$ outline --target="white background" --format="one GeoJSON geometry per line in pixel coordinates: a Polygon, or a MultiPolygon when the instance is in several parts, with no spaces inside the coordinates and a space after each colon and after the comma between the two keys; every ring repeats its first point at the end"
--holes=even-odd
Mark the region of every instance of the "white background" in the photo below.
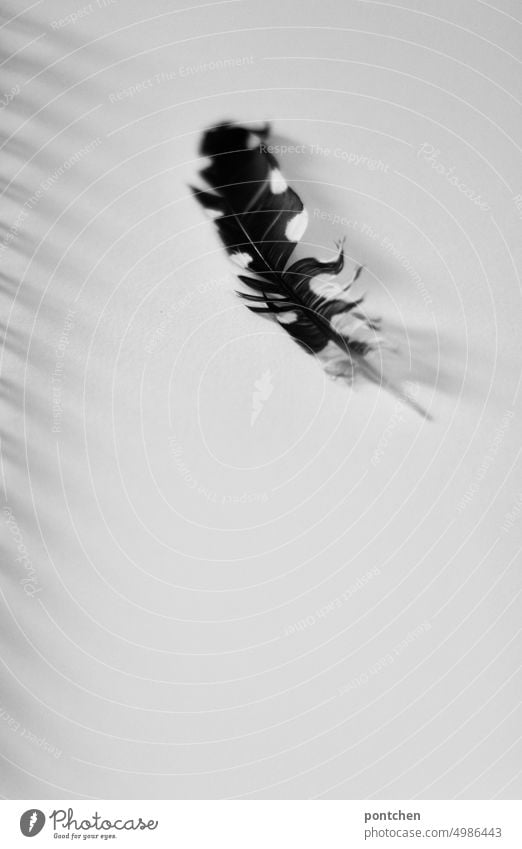
{"type": "Polygon", "coordinates": [[[519,478],[520,252],[520,6],[512,0],[447,2],[230,2],[199,4],[116,2],[106,6],[46,1],[12,7],[5,26],[4,109],[2,283],[4,405],[2,415],[5,556],[2,577],[3,694],[0,709],[1,794],[9,798],[518,798],[521,792],[519,551],[522,490],[519,478]],[[376,386],[336,384],[279,329],[249,313],[234,295],[235,277],[214,232],[187,190],[198,170],[197,142],[204,127],[224,118],[247,122],[272,121],[275,143],[305,145],[305,153],[280,156],[281,169],[310,209],[310,224],[299,251],[329,256],[337,238],[347,235],[348,266],[365,265],[357,286],[399,352],[383,354],[382,371],[397,383],[409,381],[434,420],[428,421],[376,386]],[[252,426],[255,385],[267,371],[271,392],[252,426]],[[486,205],[482,209],[449,180],[447,170],[486,205]],[[423,144],[438,152],[432,162],[418,153],[423,144]]]}

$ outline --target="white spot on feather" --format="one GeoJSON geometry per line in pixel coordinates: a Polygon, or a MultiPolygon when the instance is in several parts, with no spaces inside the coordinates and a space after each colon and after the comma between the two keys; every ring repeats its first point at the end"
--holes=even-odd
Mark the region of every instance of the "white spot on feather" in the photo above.
{"type": "Polygon", "coordinates": [[[288,324],[298,321],[298,314],[294,311],[284,311],[286,312],[281,312],[277,314],[278,321],[282,324],[288,324]]]}
{"type": "Polygon", "coordinates": [[[336,332],[349,337],[352,341],[361,342],[369,344],[378,344],[382,341],[382,337],[377,334],[375,330],[368,326],[365,320],[360,314],[349,313],[345,313],[334,316],[331,321],[331,326],[336,332]]]}
{"type": "Polygon", "coordinates": [[[352,313],[342,313],[334,316],[331,320],[331,326],[337,333],[347,334],[351,336],[355,333],[362,327],[366,327],[364,320],[356,316],[352,313]]]}
{"type": "Polygon", "coordinates": [[[220,217],[222,217],[223,213],[221,210],[209,208],[206,208],[205,210],[208,217],[214,220],[220,217]]]}
{"type": "Polygon", "coordinates": [[[246,269],[251,262],[253,258],[248,253],[244,252],[237,252],[230,255],[231,260],[235,263],[241,268],[246,269]]]}
{"type": "Polygon", "coordinates": [[[270,175],[270,186],[272,193],[276,194],[280,194],[286,191],[288,187],[286,182],[284,178],[279,169],[272,169],[270,175]]]}
{"type": "Polygon", "coordinates": [[[304,234],[308,225],[308,214],[304,208],[303,210],[287,222],[285,233],[286,238],[290,241],[296,242],[300,240],[304,234]]]}
{"type": "Polygon", "coordinates": [[[329,341],[325,347],[315,355],[327,374],[334,379],[341,378],[349,382],[353,379],[354,373],[354,364],[351,356],[342,350],[334,342],[329,341]]]}
{"type": "Polygon", "coordinates": [[[312,292],[317,295],[328,299],[333,298],[338,298],[341,294],[341,289],[337,283],[333,282],[333,276],[330,274],[326,275],[319,275],[312,279],[309,284],[312,292]]]}
{"type": "Polygon", "coordinates": [[[259,136],[254,132],[250,132],[247,138],[246,143],[246,147],[249,149],[254,149],[259,146],[260,142],[259,136]]]}

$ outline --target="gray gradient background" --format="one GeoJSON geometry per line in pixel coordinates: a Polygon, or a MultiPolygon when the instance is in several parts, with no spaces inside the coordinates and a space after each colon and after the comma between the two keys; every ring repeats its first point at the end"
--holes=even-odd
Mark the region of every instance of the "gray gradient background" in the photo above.
{"type": "Polygon", "coordinates": [[[520,128],[522,9],[515,0],[448,2],[229,2],[204,4],[116,2],[106,6],[46,0],[11,6],[4,28],[3,90],[15,94],[4,107],[2,235],[3,508],[1,794],[8,798],[104,797],[109,798],[517,798],[522,788],[520,729],[520,353],[520,128]],[[313,212],[302,249],[329,256],[335,240],[346,233],[349,262],[367,266],[359,284],[400,353],[384,355],[386,372],[411,384],[435,418],[431,424],[376,387],[335,384],[279,330],[249,314],[233,295],[234,275],[212,230],[186,189],[197,168],[197,138],[205,125],[222,118],[274,122],[275,142],[305,144],[306,152],[281,156],[281,167],[313,212]],[[482,210],[417,152],[424,143],[439,151],[436,159],[486,202],[482,210]],[[252,426],[255,385],[266,371],[272,391],[252,426]],[[164,74],[132,96],[114,94],[164,74]],[[17,225],[19,213],[40,185],[40,195],[17,225]],[[89,10],[77,21],[55,22],[81,8],[89,10]]]}

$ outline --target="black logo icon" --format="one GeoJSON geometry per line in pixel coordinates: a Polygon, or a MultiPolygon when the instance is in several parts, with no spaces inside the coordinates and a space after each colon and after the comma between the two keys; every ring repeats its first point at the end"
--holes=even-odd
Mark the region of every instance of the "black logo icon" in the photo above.
{"type": "Polygon", "coordinates": [[[20,817],[20,829],[23,835],[27,837],[32,837],[40,833],[45,823],[45,815],[41,810],[35,809],[29,809],[20,817]]]}

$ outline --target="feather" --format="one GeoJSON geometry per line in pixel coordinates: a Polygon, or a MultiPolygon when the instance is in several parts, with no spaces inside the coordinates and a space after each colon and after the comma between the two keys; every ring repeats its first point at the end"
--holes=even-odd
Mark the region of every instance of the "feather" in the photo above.
{"type": "Polygon", "coordinates": [[[362,270],[357,268],[350,282],[342,288],[319,278],[325,275],[336,277],[344,268],[343,240],[337,244],[337,254],[333,260],[322,261],[309,257],[289,263],[297,244],[304,234],[308,223],[308,215],[299,196],[288,185],[266,143],[270,129],[269,124],[255,130],[226,121],[205,131],[199,153],[209,161],[200,173],[208,188],[202,189],[191,187],[195,197],[213,221],[229,256],[243,271],[238,278],[250,291],[237,293],[251,311],[277,322],[306,352],[316,355],[329,375],[351,381],[359,371],[373,382],[386,387],[426,415],[411,398],[390,384],[374,366],[367,361],[367,355],[380,346],[379,321],[369,319],[361,308],[362,298],[351,299],[347,294],[362,270]]]}

